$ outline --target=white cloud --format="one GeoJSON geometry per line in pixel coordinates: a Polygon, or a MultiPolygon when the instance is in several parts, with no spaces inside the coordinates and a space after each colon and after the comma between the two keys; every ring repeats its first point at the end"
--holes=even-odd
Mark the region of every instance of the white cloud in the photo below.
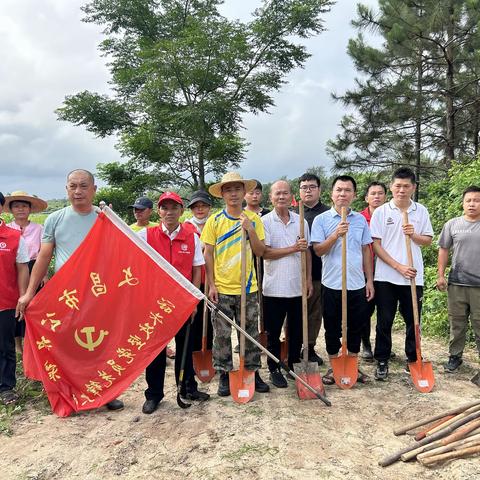
{"type": "MultiPolygon", "coordinates": [[[[81,22],[82,14],[80,8],[87,0],[0,0],[0,77],[2,81],[0,92],[0,191],[24,189],[46,198],[64,196],[64,175],[71,169],[81,167],[93,170],[99,162],[118,160],[121,156],[114,148],[115,139],[96,139],[83,128],[57,121],[55,111],[62,103],[65,96],[83,90],[91,90],[103,93],[109,91],[107,68],[96,47],[102,38],[99,27],[81,22]]],[[[325,17],[327,32],[306,42],[312,55],[304,69],[293,72],[281,92],[275,96],[276,107],[271,109],[271,115],[245,116],[245,136],[251,144],[241,171],[246,176],[254,176],[266,181],[273,180],[281,175],[298,176],[309,166],[320,164],[330,166],[325,154],[325,142],[335,135],[342,112],[342,108],[331,101],[330,93],[333,89],[341,91],[352,85],[354,70],[346,54],[346,45],[353,32],[349,25],[355,11],[355,2],[340,0],[325,17]]],[[[226,14],[246,20],[253,9],[261,3],[257,0],[226,0],[223,10],[226,14]]]]}

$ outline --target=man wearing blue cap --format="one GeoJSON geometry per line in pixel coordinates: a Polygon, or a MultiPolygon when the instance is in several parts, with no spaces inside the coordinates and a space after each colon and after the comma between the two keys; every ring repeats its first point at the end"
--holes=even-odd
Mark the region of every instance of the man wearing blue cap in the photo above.
{"type": "Polygon", "coordinates": [[[153,202],[149,198],[145,197],[140,197],[135,200],[134,204],[131,205],[127,208],[133,208],[133,212],[136,219],[136,222],[130,225],[130,227],[133,231],[137,232],[145,228],[150,227],[158,226],[158,223],[152,222],[151,223],[150,218],[153,212],[153,202]]]}

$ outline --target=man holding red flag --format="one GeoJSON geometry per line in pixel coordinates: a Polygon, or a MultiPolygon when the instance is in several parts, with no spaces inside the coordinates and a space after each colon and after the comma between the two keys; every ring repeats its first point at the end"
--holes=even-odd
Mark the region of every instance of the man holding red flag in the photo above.
{"type": "MultiPolygon", "coordinates": [[[[15,321],[15,307],[19,295],[25,292],[28,282],[28,265],[29,257],[26,244],[19,231],[9,228],[0,218],[0,288],[1,292],[0,301],[0,399],[4,405],[13,403],[17,400],[17,396],[13,390],[16,384],[15,321]]],[[[0,212],[1,214],[6,200],[0,191],[0,212]]]]}
{"type": "MultiPolygon", "coordinates": [[[[41,248],[31,274],[30,279],[26,293],[19,298],[17,308],[22,317],[26,308],[33,298],[40,284],[47,273],[52,257],[55,253],[55,273],[58,271],[80,245],[96,221],[98,213],[93,201],[97,189],[92,172],[82,169],[77,169],[70,172],[67,176],[67,183],[66,187],[67,195],[71,205],[49,215],[45,222],[41,248]]],[[[107,408],[111,410],[118,410],[123,409],[124,405],[122,401],[115,399],[107,403],[107,408]]]]}
{"type": "MultiPolygon", "coordinates": [[[[180,196],[173,192],[164,192],[158,200],[158,212],[162,222],[159,226],[143,229],[138,234],[186,278],[198,288],[201,282],[201,266],[205,264],[202,252],[201,244],[195,229],[192,224],[181,224],[179,220],[184,211],[183,202],[180,196]]],[[[178,384],[181,366],[182,352],[186,348],[185,372],[184,376],[185,382],[179,394],[187,399],[204,401],[209,399],[209,395],[204,392],[198,391],[194,375],[192,356],[192,336],[185,346],[186,334],[188,322],[176,333],[175,339],[177,354],[175,360],[175,376],[178,384]]],[[[146,400],[142,408],[142,413],[151,414],[156,410],[164,395],[163,389],[166,365],[166,349],[163,349],[146,369],[146,379],[148,387],[145,392],[146,400]]]]}

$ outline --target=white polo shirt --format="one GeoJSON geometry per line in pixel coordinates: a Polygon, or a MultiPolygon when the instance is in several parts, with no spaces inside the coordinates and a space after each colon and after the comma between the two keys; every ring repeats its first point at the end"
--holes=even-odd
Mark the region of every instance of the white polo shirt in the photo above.
{"type": "MultiPolygon", "coordinates": [[[[391,201],[377,208],[373,213],[370,224],[371,236],[375,239],[380,239],[383,249],[394,259],[401,264],[408,265],[408,261],[405,238],[402,227],[403,225],[403,218],[402,211],[395,205],[393,199],[391,201]]],[[[414,232],[420,235],[433,236],[433,230],[427,209],[422,205],[412,201],[407,211],[408,215],[409,223],[414,226],[414,232]]],[[[388,282],[399,285],[410,285],[410,281],[379,258],[376,257],[375,275],[374,280],[388,282]]],[[[413,260],[413,266],[417,269],[416,284],[420,286],[424,285],[424,270],[421,249],[413,240],[411,244],[413,260]]]]}
{"type": "MultiPolygon", "coordinates": [[[[269,259],[264,259],[263,295],[271,297],[291,298],[301,296],[302,294],[301,269],[301,256],[300,251],[275,260],[269,259]]],[[[285,225],[274,210],[261,218],[264,226],[265,234],[265,245],[274,248],[282,248],[289,247],[295,244],[300,234],[300,219],[299,214],[289,211],[290,219],[285,225]]],[[[309,244],[310,240],[308,223],[304,219],[305,231],[305,238],[309,244]]]]}

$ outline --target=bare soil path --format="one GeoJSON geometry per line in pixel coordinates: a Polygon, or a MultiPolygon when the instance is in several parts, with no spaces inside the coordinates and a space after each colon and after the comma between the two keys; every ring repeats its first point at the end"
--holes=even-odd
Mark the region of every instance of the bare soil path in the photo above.
{"type": "MultiPolygon", "coordinates": [[[[391,374],[387,382],[376,382],[373,378],[373,364],[363,364],[362,368],[371,376],[368,384],[355,386],[351,391],[343,391],[334,386],[326,388],[333,405],[330,409],[318,401],[299,401],[293,383],[283,390],[273,388],[270,394],[256,394],[253,401],[244,406],[236,405],[230,398],[220,399],[216,394],[217,380],[203,388],[213,395],[210,401],[182,411],[176,404],[172,368],[168,369],[166,396],[156,413],[148,416],[142,414],[144,379],[140,377],[122,397],[126,405],[122,412],[109,412],[104,409],[80,414],[64,419],[30,408],[15,417],[12,436],[0,436],[0,454],[7,466],[0,475],[1,480],[18,479],[42,480],[47,479],[177,479],[215,480],[298,479],[380,479],[384,480],[415,479],[480,480],[480,457],[450,462],[434,469],[428,469],[416,463],[397,463],[387,468],[378,467],[378,460],[414,441],[409,437],[395,437],[392,432],[395,426],[434,414],[480,397],[480,389],[468,381],[475,371],[463,365],[457,375],[443,373],[442,364],[445,360],[446,345],[432,340],[424,340],[424,352],[433,362],[436,375],[436,387],[431,394],[420,394],[413,388],[409,376],[403,373],[402,334],[396,332],[393,344],[399,360],[391,363],[391,374]]],[[[466,364],[479,366],[473,352],[466,356],[466,364]]]]}

